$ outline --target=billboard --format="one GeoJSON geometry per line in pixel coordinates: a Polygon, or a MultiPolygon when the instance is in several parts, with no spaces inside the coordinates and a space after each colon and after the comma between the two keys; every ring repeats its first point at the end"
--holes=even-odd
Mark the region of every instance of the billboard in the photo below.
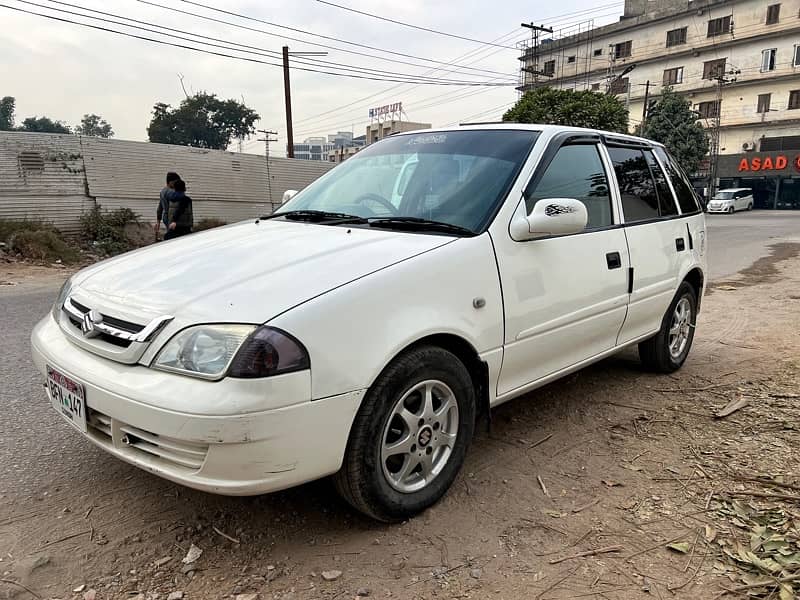
{"type": "Polygon", "coordinates": [[[373,119],[387,114],[399,113],[402,112],[402,102],[400,102],[369,109],[369,118],[373,119]]]}

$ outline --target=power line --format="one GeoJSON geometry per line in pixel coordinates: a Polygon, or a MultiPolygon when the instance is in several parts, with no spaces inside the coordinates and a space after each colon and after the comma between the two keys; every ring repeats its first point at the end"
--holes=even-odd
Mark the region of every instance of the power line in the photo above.
{"type": "MultiPolygon", "coordinates": [[[[159,8],[234,27],[280,38],[357,55],[364,56],[374,59],[420,67],[427,66],[414,63],[403,62],[399,60],[333,46],[267,31],[228,21],[172,7],[167,7],[148,0],[135,0],[141,3],[159,8]]],[[[285,29],[306,35],[334,41],[379,52],[446,66],[451,66],[443,62],[431,59],[384,49],[311,32],[300,29],[282,25],[247,15],[225,10],[188,0],[179,0],[185,3],[242,19],[257,22],[278,28],[285,29]]],[[[461,67],[469,70],[498,75],[510,76],[509,74],[483,69],[461,67]]]]}
{"type": "MultiPolygon", "coordinates": [[[[169,36],[204,45],[254,55],[280,58],[282,53],[262,48],[173,28],[153,23],[85,7],[58,0],[47,0],[52,3],[79,9],[86,12],[100,14],[135,23],[141,24],[136,26],[117,20],[101,18],[90,14],[83,14],[59,8],[54,8],[28,0],[16,0],[16,1],[48,10],[126,27],[163,35],[165,32],[140,26],[145,25],[165,30],[169,36]],[[225,45],[195,40],[188,40],[174,34],[179,33],[216,42],[221,42],[225,45]]],[[[318,59],[304,59],[297,59],[302,64],[313,66],[330,65],[327,68],[348,72],[365,73],[381,76],[390,75],[422,81],[441,81],[445,79],[412,74],[381,70],[359,65],[344,65],[340,63],[318,59]]]]}
{"type": "Polygon", "coordinates": [[[506,49],[517,50],[512,46],[507,46],[479,40],[426,27],[415,25],[359,10],[324,0],[317,0],[317,2],[337,8],[384,21],[393,23],[398,25],[449,37],[481,44],[486,45],[495,46],[506,49]]]}
{"type": "MultiPolygon", "coordinates": [[[[238,56],[191,46],[156,39],[132,33],[124,32],[100,26],[36,12],[0,3],[0,8],[5,8],[19,12],[60,22],[71,24],[163,45],[180,48],[216,56],[271,66],[282,67],[282,65],[244,56],[238,56]]],[[[411,83],[425,85],[441,85],[487,87],[504,87],[516,84],[510,83],[474,82],[454,81],[450,80],[428,81],[411,80],[394,77],[382,77],[366,75],[350,74],[325,70],[315,69],[299,66],[291,66],[296,70],[349,78],[377,81],[384,81],[400,83],[411,83]]],[[[204,43],[193,40],[187,40],[196,43],[204,43]]],[[[234,48],[226,48],[230,50],[239,51],[234,48]]],[[[343,70],[351,70],[344,67],[339,68],[343,70]]]]}

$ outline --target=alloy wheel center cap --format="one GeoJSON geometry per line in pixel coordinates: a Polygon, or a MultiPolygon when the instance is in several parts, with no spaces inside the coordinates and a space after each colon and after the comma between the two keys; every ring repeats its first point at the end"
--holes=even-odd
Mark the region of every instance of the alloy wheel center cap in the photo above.
{"type": "Polygon", "coordinates": [[[428,426],[424,426],[420,431],[417,440],[418,444],[422,449],[429,445],[433,436],[433,430],[428,426]]]}

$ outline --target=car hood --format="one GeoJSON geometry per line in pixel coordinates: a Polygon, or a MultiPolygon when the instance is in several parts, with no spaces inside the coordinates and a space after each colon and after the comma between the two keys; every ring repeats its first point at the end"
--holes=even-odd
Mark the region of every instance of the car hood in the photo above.
{"type": "Polygon", "coordinates": [[[453,237],[340,226],[330,226],[274,220],[236,224],[163,242],[98,264],[75,277],[73,298],[102,312],[144,322],[161,315],[172,315],[181,323],[220,322],[261,323],[309,299],[386,267],[454,241],[453,237]]]}

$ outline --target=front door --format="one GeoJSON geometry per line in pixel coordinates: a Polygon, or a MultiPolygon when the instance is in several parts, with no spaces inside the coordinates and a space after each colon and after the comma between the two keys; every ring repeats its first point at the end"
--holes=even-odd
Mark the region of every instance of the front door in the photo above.
{"type": "Polygon", "coordinates": [[[625,317],[628,299],[627,282],[629,259],[624,230],[614,226],[618,217],[610,191],[607,165],[600,151],[599,138],[582,136],[577,143],[567,138],[551,143],[525,192],[525,207],[529,215],[537,202],[558,198],[580,199],[587,207],[589,218],[586,230],[580,234],[544,238],[528,241],[514,241],[509,235],[496,240],[506,319],[504,358],[498,382],[498,396],[506,394],[613,348],[625,317]]]}

